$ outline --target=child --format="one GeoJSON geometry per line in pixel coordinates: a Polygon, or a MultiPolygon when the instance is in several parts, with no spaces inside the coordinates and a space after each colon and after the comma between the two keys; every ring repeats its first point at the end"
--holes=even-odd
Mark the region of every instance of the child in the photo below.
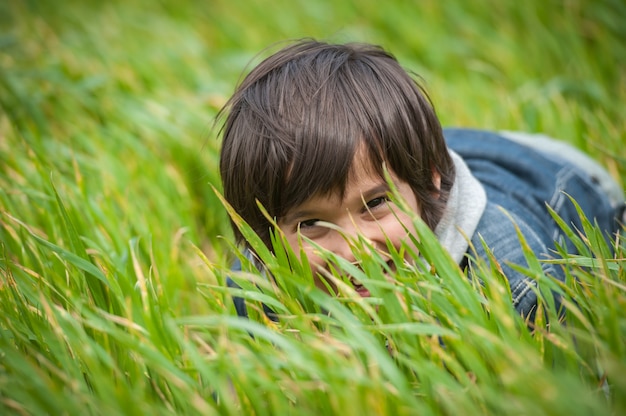
{"type": "MultiPolygon", "coordinates": [[[[411,219],[389,200],[389,187],[384,175],[386,168],[399,194],[432,230],[457,262],[464,268],[467,254],[486,256],[481,239],[490,247],[508,279],[516,309],[525,316],[532,313],[537,301],[532,279],[514,270],[510,264],[526,265],[514,224],[518,226],[538,258],[548,258],[563,234],[548,212],[547,204],[568,223],[580,228],[580,220],[567,194],[576,199],[589,219],[595,220],[610,238],[618,229],[617,217],[624,213],[622,190],[599,165],[573,148],[543,136],[461,129],[443,129],[425,92],[400,66],[393,56],[378,47],[364,44],[333,45],[314,41],[300,41],[277,52],[250,71],[222,112],[229,111],[223,129],[223,145],[220,164],[225,198],[269,247],[272,226],[257,207],[257,200],[277,222],[295,253],[299,253],[299,234],[353,262],[355,258],[344,236],[361,235],[367,238],[376,249],[386,253],[388,240],[397,250],[406,238],[411,219]],[[468,237],[477,251],[468,254],[468,237]],[[343,231],[327,227],[329,222],[343,231]]],[[[318,271],[327,267],[306,242],[303,246],[320,287],[324,287],[318,271]]],[[[544,262],[545,273],[561,280],[565,277],[560,266],[544,262]]],[[[235,301],[239,315],[247,315],[241,298],[235,301]]],[[[359,282],[352,282],[363,297],[370,294],[359,282]]],[[[246,243],[235,228],[237,242],[246,243]]]]}

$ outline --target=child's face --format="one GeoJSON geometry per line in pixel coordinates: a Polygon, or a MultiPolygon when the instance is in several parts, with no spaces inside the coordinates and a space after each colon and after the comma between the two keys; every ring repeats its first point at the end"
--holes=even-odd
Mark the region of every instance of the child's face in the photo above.
{"type": "MultiPolygon", "coordinates": [[[[299,253],[298,233],[351,262],[356,260],[345,238],[337,231],[319,222],[331,223],[341,229],[346,236],[353,237],[358,234],[367,238],[382,255],[387,252],[387,238],[398,251],[405,240],[409,243],[406,228],[413,231],[412,221],[410,216],[399,209],[388,197],[389,189],[388,183],[369,167],[369,158],[359,157],[360,152],[356,153],[351,174],[351,178],[347,184],[343,200],[338,192],[325,196],[315,195],[300,205],[288,211],[286,215],[279,220],[278,224],[283,231],[290,246],[295,253],[299,253]]],[[[400,195],[415,213],[420,214],[420,209],[415,196],[409,184],[399,179],[390,171],[390,175],[400,195]]],[[[311,266],[318,287],[326,289],[318,273],[320,269],[328,269],[328,264],[315,254],[312,246],[303,240],[303,247],[311,266]]],[[[362,296],[369,296],[369,292],[358,282],[353,281],[356,291],[362,296]]],[[[393,262],[389,259],[389,266],[393,270],[393,262]]],[[[414,260],[407,258],[410,263],[414,260]]]]}

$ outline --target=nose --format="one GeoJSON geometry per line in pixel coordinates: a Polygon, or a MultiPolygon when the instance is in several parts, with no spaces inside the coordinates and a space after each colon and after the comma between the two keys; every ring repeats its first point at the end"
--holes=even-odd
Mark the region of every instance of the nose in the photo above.
{"type": "Polygon", "coordinates": [[[339,230],[335,230],[328,236],[331,240],[326,246],[330,251],[352,263],[357,262],[353,252],[354,243],[361,235],[370,244],[375,248],[382,248],[379,244],[385,244],[382,231],[379,229],[378,224],[373,223],[371,224],[359,225],[351,223],[343,226],[339,230]]]}
{"type": "Polygon", "coordinates": [[[348,234],[338,231],[333,231],[329,237],[331,241],[325,247],[335,254],[345,259],[350,262],[356,261],[352,248],[355,235],[348,234]]]}

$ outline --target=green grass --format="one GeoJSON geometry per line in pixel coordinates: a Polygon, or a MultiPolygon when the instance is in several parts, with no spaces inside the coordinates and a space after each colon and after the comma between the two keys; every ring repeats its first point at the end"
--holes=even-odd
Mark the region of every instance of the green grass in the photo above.
{"type": "Polygon", "coordinates": [[[590,223],[579,237],[582,256],[564,255],[568,280],[557,287],[535,267],[528,270],[543,291],[559,290],[568,306],[566,326],[547,302],[536,329],[528,328],[511,307],[504,278],[489,264],[480,264],[483,287],[463,277],[422,226],[418,247],[437,271],[399,269],[395,285],[384,280],[375,257],[364,255],[364,270],[375,297],[365,302],[346,287],[336,299],[315,290],[296,261],[294,271],[285,266],[290,253],[264,257],[278,281],[271,285],[251,270],[234,277],[243,286],[237,293],[249,299],[250,321],[237,318],[224,282],[234,253],[227,212],[212,187],[220,188],[217,165],[220,142],[212,129],[213,117],[235,87],[241,73],[287,39],[313,37],[334,41],[367,41],[383,45],[421,77],[445,125],[542,132],[577,145],[605,165],[622,185],[626,180],[626,25],[626,6],[620,1],[412,1],[374,2],[222,0],[210,1],[67,1],[60,4],[35,0],[0,2],[0,414],[16,414],[616,414],[626,413],[626,279],[624,242],[618,242],[612,257],[590,223]],[[282,315],[279,323],[270,322],[259,310],[263,301],[282,315]]]}

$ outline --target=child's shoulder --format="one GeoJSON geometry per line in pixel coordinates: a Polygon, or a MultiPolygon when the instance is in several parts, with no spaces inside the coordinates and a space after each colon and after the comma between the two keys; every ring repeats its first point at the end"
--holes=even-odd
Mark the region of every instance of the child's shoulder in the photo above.
{"type": "Polygon", "coordinates": [[[504,132],[484,130],[469,128],[443,128],[445,139],[448,147],[461,155],[465,158],[479,157],[483,158],[490,157],[508,156],[514,154],[517,160],[521,156],[535,156],[536,152],[541,154],[541,150],[527,142],[522,142],[511,139],[509,132],[504,132]]]}
{"type": "Polygon", "coordinates": [[[563,140],[558,140],[543,134],[512,131],[492,131],[463,128],[444,128],[444,134],[447,146],[458,154],[471,166],[482,166],[493,165],[512,173],[541,182],[539,177],[550,178],[560,174],[565,170],[578,176],[593,187],[598,187],[609,198],[612,205],[620,204],[625,198],[621,186],[612,177],[603,166],[577,148],[563,140]]]}

